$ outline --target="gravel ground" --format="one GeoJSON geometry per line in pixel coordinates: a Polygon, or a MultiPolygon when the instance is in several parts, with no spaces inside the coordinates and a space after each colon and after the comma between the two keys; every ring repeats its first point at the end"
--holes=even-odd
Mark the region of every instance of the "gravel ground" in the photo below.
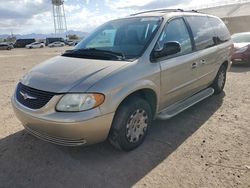
{"type": "Polygon", "coordinates": [[[250,188],[250,67],[237,66],[232,68],[228,75],[225,92],[220,95],[210,97],[168,121],[155,121],[150,133],[142,146],[131,152],[127,153],[115,150],[106,142],[92,146],[72,148],[62,147],[41,141],[26,133],[21,124],[14,115],[10,103],[10,98],[17,82],[29,69],[41,62],[64,51],[66,48],[40,49],[15,49],[11,51],[0,51],[0,181],[0,187],[32,188],[37,187],[106,187],[110,188],[131,187],[168,187],[172,188],[187,187],[212,187],[241,187],[250,188]]]}

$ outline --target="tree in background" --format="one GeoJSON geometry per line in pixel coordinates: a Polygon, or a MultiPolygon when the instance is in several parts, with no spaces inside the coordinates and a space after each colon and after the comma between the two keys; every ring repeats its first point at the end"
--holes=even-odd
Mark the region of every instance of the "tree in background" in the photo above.
{"type": "Polygon", "coordinates": [[[2,42],[13,43],[16,41],[16,37],[12,35],[10,37],[9,35],[6,39],[2,39],[2,42]]]}
{"type": "Polygon", "coordinates": [[[67,36],[69,40],[78,40],[80,38],[75,34],[71,35],[69,35],[67,36]]]}

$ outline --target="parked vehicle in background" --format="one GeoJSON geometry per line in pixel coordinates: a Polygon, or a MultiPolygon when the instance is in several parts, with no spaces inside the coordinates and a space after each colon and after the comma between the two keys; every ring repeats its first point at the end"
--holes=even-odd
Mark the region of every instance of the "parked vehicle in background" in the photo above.
{"type": "Polygon", "coordinates": [[[14,47],[14,43],[12,42],[8,42],[6,43],[14,47]]]}
{"type": "Polygon", "coordinates": [[[10,50],[14,48],[13,45],[12,45],[5,43],[0,43],[0,50],[10,50]]]}
{"type": "Polygon", "coordinates": [[[15,48],[23,48],[27,45],[35,42],[35,39],[17,39],[14,45],[15,48]]]}
{"type": "Polygon", "coordinates": [[[75,41],[71,40],[67,40],[69,41],[65,41],[65,44],[70,46],[74,46],[75,45],[75,41]]]}
{"type": "Polygon", "coordinates": [[[129,17],[108,22],[98,28],[84,40],[78,43],[73,50],[68,50],[63,54],[35,67],[18,83],[15,93],[12,98],[12,102],[15,113],[26,129],[32,134],[44,140],[62,145],[73,146],[92,144],[103,141],[108,138],[111,144],[120,149],[128,151],[138,147],[144,141],[154,118],[168,119],[206,98],[214,94],[222,93],[226,80],[227,71],[230,67],[231,57],[233,45],[230,34],[223,21],[216,17],[194,12],[187,12],[179,10],[156,10],[131,15],[129,17]]]}
{"type": "Polygon", "coordinates": [[[36,48],[44,48],[45,46],[45,44],[41,42],[36,42],[29,44],[25,46],[25,47],[29,49],[36,48]]]}
{"type": "Polygon", "coordinates": [[[58,42],[54,42],[48,45],[48,47],[61,47],[65,46],[65,43],[57,41],[58,42]]]}
{"type": "Polygon", "coordinates": [[[75,46],[81,41],[76,40],[78,41],[74,41],[73,47],[74,46],[75,46]]]}
{"type": "Polygon", "coordinates": [[[235,64],[246,64],[246,63],[250,65],[250,32],[246,32],[242,33],[237,33],[233,35],[232,34],[232,39],[234,43],[234,52],[232,58],[232,63],[235,64]]]}
{"type": "Polygon", "coordinates": [[[46,46],[47,46],[51,43],[60,41],[58,42],[64,42],[64,39],[60,37],[56,37],[54,38],[46,38],[46,46]]]}

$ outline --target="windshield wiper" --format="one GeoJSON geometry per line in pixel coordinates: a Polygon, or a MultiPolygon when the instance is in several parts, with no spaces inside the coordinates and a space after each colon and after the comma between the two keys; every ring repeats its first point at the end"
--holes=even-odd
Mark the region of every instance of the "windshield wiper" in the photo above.
{"type": "Polygon", "coordinates": [[[106,53],[107,54],[114,55],[116,57],[121,58],[119,59],[123,60],[125,59],[125,55],[124,54],[120,52],[116,52],[107,50],[103,50],[94,48],[84,48],[86,49],[81,49],[79,50],[94,52],[106,53]]]}
{"type": "Polygon", "coordinates": [[[126,59],[123,53],[110,51],[106,50],[104,50],[93,48],[83,48],[85,49],[80,49],[68,50],[63,54],[61,55],[64,56],[72,57],[85,58],[90,57],[94,58],[103,59],[120,60],[126,60],[126,59]]]}

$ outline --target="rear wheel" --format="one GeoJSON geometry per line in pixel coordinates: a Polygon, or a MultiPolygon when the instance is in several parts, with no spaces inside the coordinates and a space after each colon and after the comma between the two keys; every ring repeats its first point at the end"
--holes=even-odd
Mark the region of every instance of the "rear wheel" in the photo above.
{"type": "Polygon", "coordinates": [[[221,93],[223,91],[226,81],[226,77],[227,69],[226,65],[223,64],[220,68],[212,85],[212,88],[216,91],[213,93],[217,94],[221,93]]]}
{"type": "Polygon", "coordinates": [[[117,148],[125,151],[129,151],[134,149],[140,145],[144,140],[147,134],[148,130],[151,125],[152,121],[152,111],[150,105],[144,100],[140,98],[136,97],[132,97],[123,103],[118,109],[115,115],[110,132],[109,137],[109,142],[117,148]]]}

